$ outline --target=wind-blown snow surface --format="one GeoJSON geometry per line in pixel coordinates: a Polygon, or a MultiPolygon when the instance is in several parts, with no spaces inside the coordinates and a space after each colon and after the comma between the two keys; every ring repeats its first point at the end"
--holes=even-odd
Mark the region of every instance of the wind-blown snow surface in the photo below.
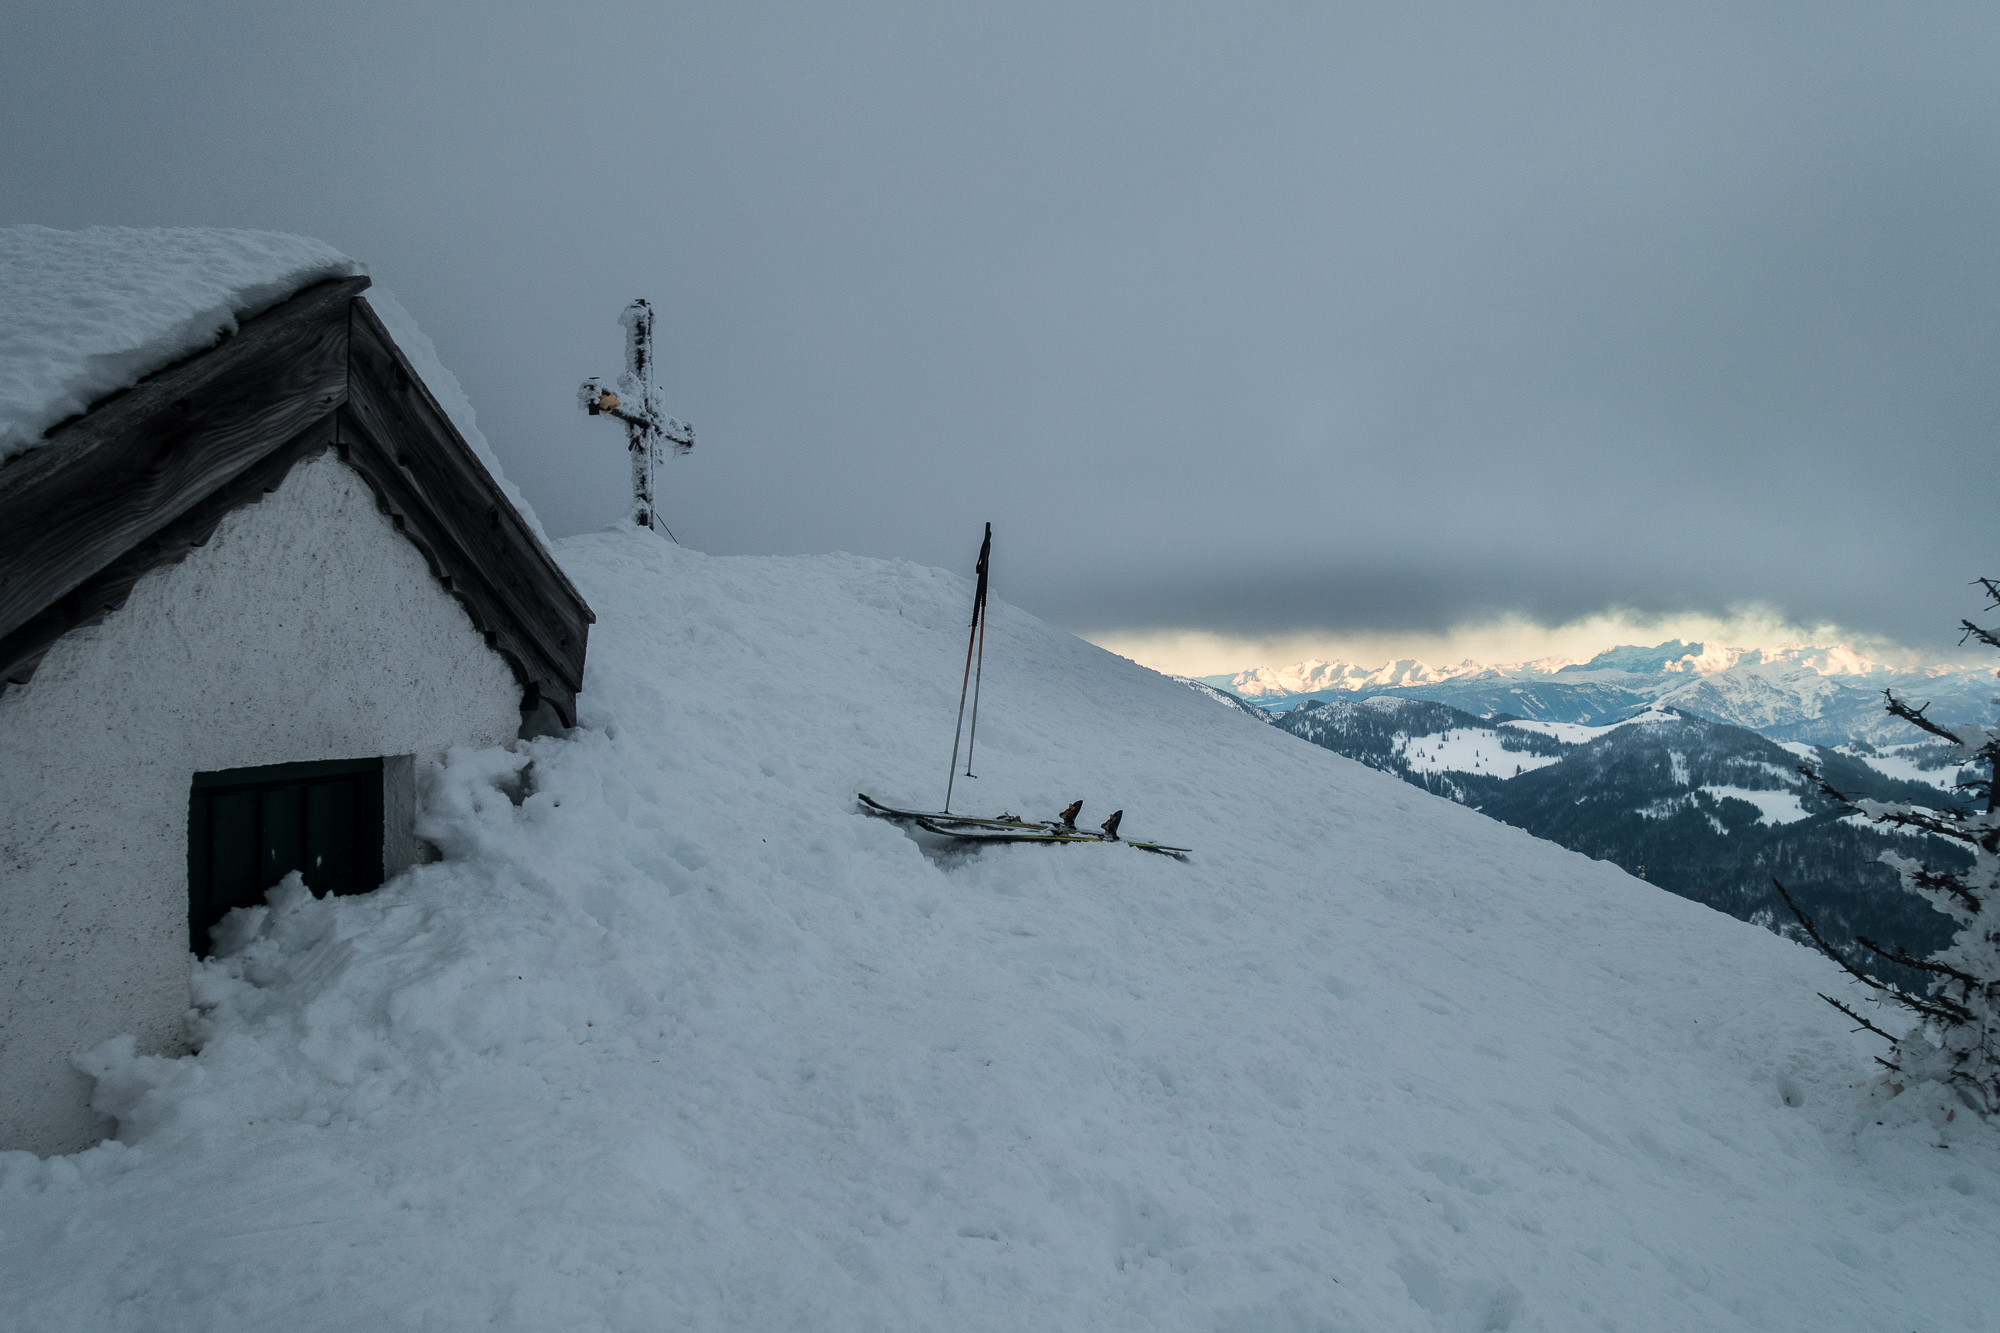
{"type": "Polygon", "coordinates": [[[1080,795],[1092,820],[1122,805],[1126,831],[1193,844],[1190,865],[1114,846],[1008,847],[934,860],[898,828],[854,813],[854,791],[928,806],[939,798],[971,589],[955,575],[850,557],[707,559],[633,530],[561,542],[559,554],[597,611],[581,730],[506,750],[456,754],[432,784],[429,834],[448,855],[363,898],[283,902],[244,953],[201,970],[206,1049],[174,1063],[97,1054],[126,1139],[65,1159],[0,1158],[0,1325],[24,1329],[364,1328],[1747,1329],[1990,1328],[2000,1230],[2000,1155],[1993,1131],[1920,1092],[1873,1100],[1860,1049],[1814,993],[1839,981],[1808,952],[1262,725],[995,602],[975,782],[959,781],[963,806],[1043,814],[1080,795]],[[742,700],[739,682],[808,656],[818,664],[780,704],[742,700]]]}

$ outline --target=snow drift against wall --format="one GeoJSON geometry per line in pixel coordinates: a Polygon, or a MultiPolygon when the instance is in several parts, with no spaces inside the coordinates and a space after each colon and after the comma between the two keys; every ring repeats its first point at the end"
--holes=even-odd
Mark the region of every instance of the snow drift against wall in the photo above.
{"type": "Polygon", "coordinates": [[[271,764],[444,750],[452,741],[506,739],[517,730],[519,687],[511,671],[380,508],[364,479],[328,452],[295,467],[277,491],[224,517],[207,543],[141,579],[121,609],[59,641],[29,684],[0,696],[0,935],[9,954],[8,983],[0,992],[0,1142],[79,1146],[104,1134],[103,1122],[85,1113],[82,1088],[66,1097],[51,1090],[80,1082],[66,1059],[79,1037],[95,1042],[129,1023],[148,1049],[184,1049],[188,965],[187,830],[190,778],[197,772],[271,764]]]}
{"type": "Polygon", "coordinates": [[[1876,1101],[1862,1047],[1812,992],[1842,984],[1816,955],[1297,740],[994,602],[972,805],[1042,815],[1083,796],[1088,819],[1124,806],[1126,830],[1195,846],[1190,865],[1107,846],[943,852],[854,811],[857,788],[899,803],[935,803],[957,695],[970,585],[943,572],[855,558],[712,559],[624,530],[561,543],[563,561],[599,613],[580,730],[511,747],[458,752],[431,777],[429,834],[448,855],[361,899],[276,898],[241,953],[201,969],[202,1054],[148,1062],[112,1043],[92,1060],[126,1139],[67,1159],[0,1158],[0,1322],[11,1328],[932,1328],[1793,1330],[1987,1327],[2000,1225],[2000,1156],[1991,1131],[1924,1092],[1876,1101]],[[809,656],[781,703],[744,698],[739,684],[809,656]]]}

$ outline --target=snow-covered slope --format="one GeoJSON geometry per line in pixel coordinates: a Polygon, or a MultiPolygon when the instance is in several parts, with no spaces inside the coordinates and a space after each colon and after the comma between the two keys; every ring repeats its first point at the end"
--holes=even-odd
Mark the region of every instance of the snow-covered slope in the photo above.
{"type": "MultiPolygon", "coordinates": [[[[1518,728],[1514,723],[1492,724],[1440,703],[1378,695],[1360,701],[1338,700],[1304,703],[1286,713],[1265,713],[1280,730],[1413,783],[1429,792],[1477,807],[1479,793],[1491,785],[1478,779],[1504,780],[1558,762],[1572,742],[1554,739],[1543,731],[1518,728]]],[[[1593,728],[1572,728],[1595,735],[1593,728]]]]}
{"type": "Polygon", "coordinates": [[[1659,702],[1752,730],[1793,721],[1822,718],[1830,709],[1837,710],[1845,697],[1859,695],[1873,712],[1883,712],[1879,690],[1854,691],[1821,674],[1789,663],[1740,663],[1718,672],[1701,675],[1658,696],[1659,702]]]}
{"type": "Polygon", "coordinates": [[[1922,1091],[1873,1101],[1863,1050],[1812,992],[1841,984],[1813,954],[1262,725],[996,602],[992,607],[977,771],[962,804],[1043,814],[1072,799],[1198,849],[1187,865],[1109,845],[930,854],[896,828],[854,812],[854,791],[926,805],[939,799],[971,589],[943,572],[853,558],[709,559],[632,531],[563,542],[560,555],[598,613],[581,731],[455,757],[431,784],[429,834],[448,854],[364,898],[280,902],[241,955],[203,968],[204,1052],[176,1063],[97,1055],[127,1140],[66,1159],[0,1158],[0,1324],[16,1329],[686,1328],[1788,1330],[1989,1327],[2000,1222],[1996,1136],[1922,1091]],[[735,683],[810,656],[782,704],[743,700],[735,683]]]}
{"type": "Polygon", "coordinates": [[[1906,673],[1893,677],[1835,679],[1793,662],[1744,660],[1718,672],[1694,678],[1655,695],[1657,703],[1757,731],[1772,739],[1830,744],[1861,740],[1876,745],[1905,743],[1913,733],[1909,725],[1885,711],[1882,680],[1886,678],[1899,694],[1930,703],[1938,717],[1978,717],[1989,713],[1993,686],[1990,670],[1969,670],[1946,674],[1906,673]]]}

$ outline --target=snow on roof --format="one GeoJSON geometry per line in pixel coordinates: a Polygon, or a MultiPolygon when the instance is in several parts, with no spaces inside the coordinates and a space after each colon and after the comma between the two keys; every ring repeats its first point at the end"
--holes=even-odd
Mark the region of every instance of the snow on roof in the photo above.
{"type": "Polygon", "coordinates": [[[364,266],[322,242],[275,232],[208,228],[140,229],[98,226],[75,232],[25,225],[0,228],[0,427],[0,461],[40,444],[47,429],[236,330],[240,320],[263,311],[317,281],[365,272],[364,266]]]}
{"type": "MultiPolygon", "coordinates": [[[[236,331],[240,323],[324,279],[366,273],[366,266],[319,240],[276,232],[244,229],[93,227],[75,232],[25,225],[0,228],[0,462],[43,443],[47,429],[236,331]]],[[[520,490],[506,477],[457,378],[443,366],[432,343],[393,295],[378,284],[366,298],[432,394],[538,537],[548,538],[520,490]]]]}

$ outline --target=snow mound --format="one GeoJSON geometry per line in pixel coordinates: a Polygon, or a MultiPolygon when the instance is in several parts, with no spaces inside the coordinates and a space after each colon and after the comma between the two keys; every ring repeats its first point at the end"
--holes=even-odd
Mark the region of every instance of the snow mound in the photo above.
{"type": "Polygon", "coordinates": [[[0,461],[40,443],[46,429],[237,330],[240,322],[320,280],[365,272],[361,265],[320,241],[273,232],[202,228],[148,229],[97,227],[71,232],[27,225],[0,228],[0,461]]]}
{"type": "Polygon", "coordinates": [[[1126,831],[1195,847],[1188,865],[1110,845],[953,850],[856,812],[855,792],[926,807],[941,798],[971,587],[943,571],[848,557],[711,559],[627,529],[559,542],[558,556],[598,613],[579,729],[502,749],[455,753],[427,777],[425,833],[446,855],[365,897],[316,901],[292,884],[231,923],[233,953],[198,970],[201,1054],[170,1061],[110,1041],[85,1060],[124,1139],[65,1159],[0,1158],[0,1325],[18,1329],[684,1328],[1789,1330],[1983,1327],[1991,1315],[2000,1159],[1992,1131],[1925,1092],[1877,1101],[1865,1051],[1813,991],[1847,994],[1835,969],[1804,950],[1268,727],[994,601],[974,780],[958,779],[960,807],[1044,815],[1081,796],[1090,822],[1122,806],[1126,831]],[[743,697],[739,683],[809,655],[819,666],[777,703],[743,697]]]}

